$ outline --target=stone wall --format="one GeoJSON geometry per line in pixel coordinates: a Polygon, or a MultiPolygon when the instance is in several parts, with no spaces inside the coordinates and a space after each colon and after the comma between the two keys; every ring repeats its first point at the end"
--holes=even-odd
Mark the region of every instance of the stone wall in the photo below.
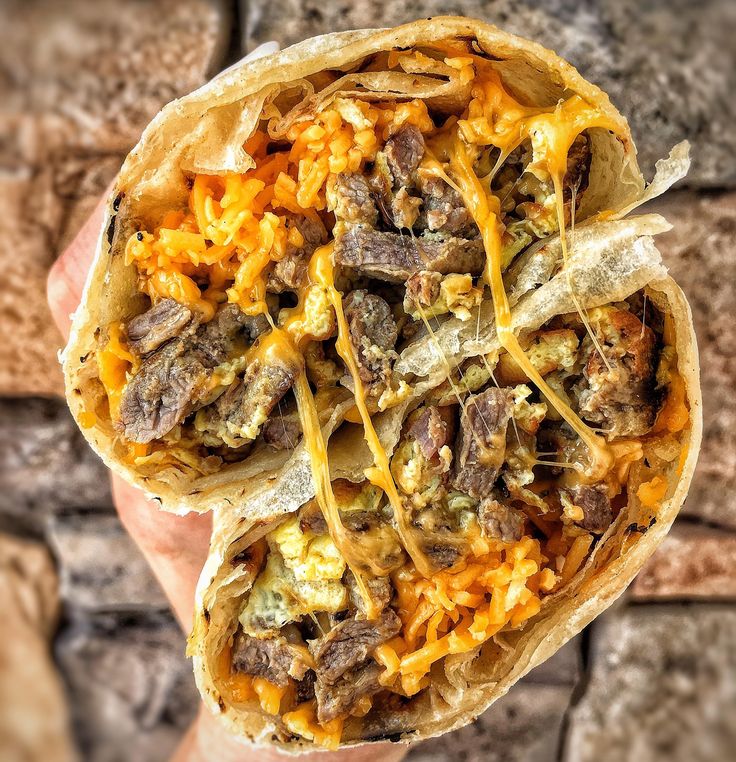
{"type": "Polygon", "coordinates": [[[471,727],[421,745],[410,752],[413,762],[449,760],[558,761],[679,760],[714,762],[732,758],[736,720],[736,542],[736,422],[733,307],[736,294],[736,140],[733,130],[736,6],[729,0],[669,1],[453,0],[403,3],[294,0],[159,0],[153,3],[136,0],[5,1],[0,50],[0,83],[8,89],[0,104],[0,259],[7,275],[0,304],[3,343],[0,356],[0,530],[46,544],[57,562],[63,611],[53,649],[68,695],[75,736],[82,758],[98,762],[153,762],[165,759],[196,710],[197,698],[180,633],[153,578],[114,513],[104,468],[86,446],[55,393],[60,389],[54,349],[59,344],[42,299],[45,270],[77,229],[147,121],[160,107],[268,38],[284,44],[333,29],[388,24],[444,12],[476,14],[554,47],[606,90],[630,118],[646,171],[679,138],[692,139],[695,165],[684,187],[653,205],[675,224],[659,241],[666,261],[691,300],[702,357],[706,434],[692,493],[671,537],[638,578],[627,598],[511,691],[471,727]]]}

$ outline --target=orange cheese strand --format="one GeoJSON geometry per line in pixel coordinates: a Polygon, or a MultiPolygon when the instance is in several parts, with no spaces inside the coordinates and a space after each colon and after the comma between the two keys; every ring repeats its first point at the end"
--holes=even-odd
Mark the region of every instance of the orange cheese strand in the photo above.
{"type": "Polygon", "coordinates": [[[136,371],[139,361],[127,348],[124,344],[121,324],[113,323],[108,326],[108,342],[97,354],[99,378],[107,394],[111,417],[115,420],[118,416],[124,388],[127,382],[128,374],[136,371]]]}
{"type": "Polygon", "coordinates": [[[663,477],[659,475],[653,477],[650,481],[644,482],[637,488],[637,496],[644,506],[650,508],[657,508],[666,495],[667,489],[667,480],[663,477]]]}
{"type": "Polygon", "coordinates": [[[253,689],[259,700],[262,709],[267,713],[273,715],[278,715],[281,701],[288,688],[276,686],[263,677],[254,677],[252,681],[253,689]]]}
{"type": "Polygon", "coordinates": [[[653,429],[655,433],[665,431],[676,433],[682,430],[688,423],[690,415],[686,400],[686,390],[684,380],[680,374],[672,371],[668,394],[664,404],[659,413],[653,429]]]}
{"type": "Polygon", "coordinates": [[[461,191],[464,201],[480,230],[486,252],[486,263],[483,276],[490,287],[495,313],[497,336],[501,345],[522,369],[527,376],[540,390],[586,445],[591,453],[591,463],[587,473],[592,480],[600,480],[608,471],[613,463],[613,459],[603,438],[591,431],[568,405],[560,399],[525,355],[513,331],[511,313],[502,275],[501,252],[502,248],[499,215],[499,200],[486,192],[474,172],[462,140],[458,134],[453,143],[450,166],[461,191]]]}
{"type": "Polygon", "coordinates": [[[337,351],[349,370],[353,381],[355,401],[363,423],[365,438],[374,459],[374,468],[367,470],[366,477],[375,485],[381,488],[388,497],[395,517],[397,531],[404,547],[422,574],[429,576],[432,572],[432,565],[420,547],[409,525],[403,505],[391,473],[388,457],[374,428],[365,400],[365,390],[359,374],[359,370],[350,341],[347,323],[342,307],[342,297],[334,285],[332,258],[333,244],[318,249],[310,265],[310,273],[316,282],[321,284],[327,290],[336,313],[338,328],[337,351]]]}
{"type": "Polygon", "coordinates": [[[288,730],[327,749],[334,750],[338,748],[342,733],[344,720],[339,718],[320,724],[317,720],[314,706],[314,702],[305,702],[292,711],[284,714],[281,719],[288,730]]]}

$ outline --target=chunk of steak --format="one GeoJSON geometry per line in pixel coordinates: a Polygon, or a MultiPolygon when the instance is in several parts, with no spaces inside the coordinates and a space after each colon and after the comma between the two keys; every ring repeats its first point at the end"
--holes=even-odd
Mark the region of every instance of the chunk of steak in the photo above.
{"type": "Polygon", "coordinates": [[[377,231],[362,225],[346,226],[336,234],[334,257],[337,264],[354,269],[363,274],[389,282],[403,282],[422,270],[443,273],[467,273],[478,275],[482,271],[485,260],[485,252],[482,241],[478,239],[471,240],[432,234],[415,237],[388,232],[377,231]]]}
{"type": "Polygon", "coordinates": [[[578,522],[584,529],[595,534],[602,534],[607,530],[613,519],[613,514],[610,500],[603,485],[590,486],[586,485],[580,485],[575,487],[565,488],[565,492],[571,502],[582,510],[584,518],[578,522]]]}
{"type": "Polygon", "coordinates": [[[379,680],[382,669],[377,663],[373,661],[352,670],[333,683],[327,682],[318,677],[315,687],[315,694],[317,702],[317,717],[320,723],[328,722],[341,716],[346,715],[360,698],[373,695],[382,689],[379,680]]]}
{"type": "MultiPolygon", "coordinates": [[[[367,577],[365,581],[368,593],[374,605],[379,611],[383,611],[387,607],[391,600],[393,593],[393,589],[390,581],[388,577],[367,577]]],[[[353,605],[362,615],[366,616],[365,602],[362,596],[356,579],[352,572],[348,570],[345,575],[345,582],[348,588],[349,596],[353,605]]]]}
{"type": "Polygon", "coordinates": [[[313,670],[309,670],[300,681],[296,682],[296,694],[295,698],[297,704],[309,701],[315,698],[315,694],[316,676],[313,670]]]}
{"type": "Polygon", "coordinates": [[[392,351],[398,338],[398,330],[390,307],[384,299],[365,290],[354,290],[344,300],[344,312],[349,328],[350,340],[357,353],[360,378],[366,385],[386,380],[390,372],[393,355],[392,351]]]}
{"type": "Polygon", "coordinates": [[[294,291],[305,285],[308,278],[308,269],[309,261],[316,248],[324,243],[328,237],[324,226],[318,219],[292,214],[286,214],[286,229],[296,228],[303,239],[302,243],[298,247],[288,242],[284,258],[275,263],[268,277],[267,290],[272,293],[282,293],[286,291],[294,291]]]}
{"type": "Polygon", "coordinates": [[[492,387],[484,391],[466,398],[464,410],[461,415],[459,435],[456,444],[453,485],[458,490],[478,499],[482,499],[490,494],[503,462],[505,453],[507,426],[512,414],[512,398],[509,390],[492,387]]]}
{"type": "Polygon", "coordinates": [[[163,436],[190,414],[207,393],[210,374],[207,369],[193,353],[188,350],[184,341],[168,344],[145,360],[141,368],[125,387],[120,406],[120,421],[126,440],[145,444],[163,436]]]}
{"type": "Polygon", "coordinates": [[[401,621],[392,609],[385,609],[379,619],[373,621],[353,619],[347,619],[338,623],[328,634],[309,642],[309,648],[315,658],[317,675],[320,681],[333,683],[349,670],[367,659],[377,646],[395,636],[401,628],[401,621]]]}
{"type": "Polygon", "coordinates": [[[565,201],[571,200],[573,188],[578,198],[587,187],[591,158],[591,150],[590,143],[586,135],[580,134],[576,138],[568,151],[566,171],[563,180],[563,197],[565,201]]]}
{"type": "Polygon", "coordinates": [[[264,365],[256,360],[247,370],[243,380],[237,380],[229,388],[210,408],[206,425],[206,429],[221,435],[227,433],[230,437],[250,441],[256,438],[262,426],[267,420],[273,409],[291,387],[299,370],[296,366],[286,365],[264,365]]]}
{"type": "Polygon", "coordinates": [[[477,235],[478,229],[471,215],[458,192],[446,183],[442,178],[430,176],[420,178],[419,188],[423,199],[422,213],[419,223],[420,227],[466,238],[471,238],[477,235]]]}
{"type": "Polygon", "coordinates": [[[478,519],[484,536],[506,542],[512,542],[520,540],[523,534],[525,519],[523,512],[513,507],[505,505],[492,497],[482,499],[478,509],[478,519]]]}
{"type": "Polygon", "coordinates": [[[424,155],[425,149],[425,143],[423,135],[417,127],[406,123],[392,136],[386,142],[384,149],[385,156],[394,181],[395,186],[406,186],[411,183],[414,173],[417,169],[424,155]]]}
{"type": "Polygon", "coordinates": [[[302,532],[311,532],[315,534],[328,534],[328,526],[316,499],[312,499],[299,510],[299,525],[302,532]]]}
{"type": "Polygon", "coordinates": [[[125,387],[120,406],[120,424],[127,440],[144,444],[163,436],[204,402],[210,391],[209,383],[213,369],[228,359],[238,346],[245,347],[268,325],[263,316],[254,317],[246,315],[235,305],[225,305],[209,323],[199,327],[195,333],[171,340],[144,359],[139,370],[125,387]]]}
{"type": "Polygon", "coordinates": [[[261,430],[261,434],[265,443],[278,450],[294,449],[302,438],[302,430],[298,412],[295,406],[284,409],[280,409],[265,421],[261,430]]]}
{"type": "Polygon", "coordinates": [[[159,301],[148,310],[130,320],[126,328],[129,347],[139,355],[146,355],[154,351],[171,339],[178,336],[192,323],[193,317],[192,311],[184,305],[180,304],[173,299],[167,298],[159,301]]]}
{"type": "Polygon", "coordinates": [[[378,211],[373,192],[368,180],[364,175],[355,173],[340,173],[335,179],[331,189],[330,198],[334,207],[333,211],[338,219],[355,223],[364,223],[371,226],[375,226],[378,219],[378,211]]]}
{"type": "Polygon", "coordinates": [[[580,414],[588,421],[601,424],[610,437],[635,437],[645,435],[654,424],[657,413],[655,339],[654,333],[633,314],[625,310],[609,307],[594,311],[591,323],[602,346],[610,369],[587,336],[582,345],[582,356],[588,358],[583,371],[584,380],[577,388],[580,414]]]}
{"type": "Polygon", "coordinates": [[[426,545],[423,549],[430,560],[435,569],[444,569],[452,567],[458,560],[462,554],[461,550],[453,544],[438,542],[433,542],[426,545]]]}
{"type": "Polygon", "coordinates": [[[428,406],[411,425],[408,431],[408,435],[416,440],[425,458],[430,461],[437,460],[440,450],[450,442],[451,429],[447,412],[435,406],[428,406]]]}
{"type": "Polygon", "coordinates": [[[440,296],[440,286],[442,281],[442,277],[441,273],[426,271],[419,271],[407,280],[405,286],[404,310],[408,313],[415,312],[417,305],[424,308],[430,307],[440,296]]]}
{"type": "Polygon", "coordinates": [[[235,637],[232,652],[232,667],[235,671],[250,675],[266,678],[270,682],[279,687],[287,687],[289,683],[289,676],[301,681],[305,676],[309,668],[298,650],[286,642],[280,639],[262,639],[256,638],[239,631],[235,637]]]}

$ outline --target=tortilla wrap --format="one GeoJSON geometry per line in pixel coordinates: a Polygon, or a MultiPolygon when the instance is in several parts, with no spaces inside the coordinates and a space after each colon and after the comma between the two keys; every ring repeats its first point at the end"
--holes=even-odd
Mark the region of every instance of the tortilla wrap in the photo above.
{"type": "MultiPolygon", "coordinates": [[[[235,733],[252,742],[299,752],[320,745],[332,748],[385,739],[409,742],[443,733],[470,722],[523,675],[553,653],[617,598],[663,539],[686,496],[701,441],[701,415],[697,352],[688,303],[662,263],[652,237],[670,226],[659,215],[629,216],[640,204],[664,191],[688,171],[687,145],[676,146],[647,187],[638,168],[628,125],[603,93],[550,51],[476,20],[437,17],[390,30],[337,33],[312,39],[269,57],[239,65],[161,112],[127,159],[110,199],[108,216],[64,358],[69,406],[91,444],[111,468],[176,512],[214,510],[215,526],[210,553],[197,590],[196,622],[189,642],[198,685],[208,707],[235,733]],[[659,383],[657,415],[645,433],[633,436],[637,450],[618,478],[605,528],[584,530],[585,517],[574,503],[539,509],[571,541],[556,559],[537,559],[525,578],[525,602],[509,603],[498,629],[481,629],[477,647],[451,650],[420,674],[406,668],[402,650],[390,690],[406,699],[387,703],[374,691],[353,711],[315,725],[311,699],[297,705],[293,679],[276,698],[262,672],[252,671],[241,681],[230,659],[252,592],[274,552],[273,537],[317,498],[324,513],[320,490],[339,482],[361,486],[377,458],[365,417],[356,418],[359,390],[354,373],[316,412],[316,429],[297,447],[276,452],[258,442],[239,458],[181,457],[172,441],[143,456],[132,453],[111,413],[109,389],[100,377],[99,351],[110,351],[110,325],[124,325],[147,309],[149,299],[140,288],[141,274],[125,252],[133,236],[159,227],[166,214],[191,202],[192,177],[246,175],[258,162],[243,148],[266,118],[270,140],[283,141],[288,132],[339,100],[375,104],[417,102],[430,109],[436,121],[463,114],[475,97],[464,59],[492,69],[504,91],[533,112],[554,115],[575,99],[596,113],[586,134],[590,152],[584,191],[567,199],[571,220],[514,253],[504,265],[502,290],[510,310],[499,324],[498,290],[486,294],[465,313],[447,314],[397,347],[392,363],[394,403],[371,409],[371,422],[384,457],[395,460],[419,414],[445,403],[469,367],[502,360],[513,337],[529,343],[540,331],[563,331],[584,315],[632,314],[669,363],[659,383]],[[318,489],[312,435],[328,444],[322,483],[318,489]],[[647,317],[662,324],[655,335],[646,327],[647,317]],[[442,43],[452,64],[434,55],[442,43]],[[577,553],[575,536],[586,540],[584,553],[577,553]],[[544,563],[545,591],[539,593],[544,563]]],[[[525,517],[522,539],[481,536],[481,546],[505,561],[537,531],[525,517]]],[[[476,204],[471,215],[483,235],[488,230],[489,211],[476,204]]],[[[467,554],[443,565],[438,577],[471,564],[467,554]]],[[[341,550],[332,523],[322,542],[341,550]]],[[[550,391],[533,404],[560,409],[550,391]]],[[[527,491],[517,493],[537,507],[543,499],[527,491]]],[[[381,664],[373,651],[358,668],[381,664]]],[[[347,564],[358,580],[365,569],[347,564]]],[[[348,616],[362,622],[352,603],[348,616]]],[[[479,389],[468,385],[466,401],[479,389]]]]}
{"type": "MultiPolygon", "coordinates": [[[[458,18],[438,18],[384,31],[367,30],[332,34],[305,41],[275,55],[238,65],[190,95],[170,104],[155,118],[125,162],[111,194],[97,252],[63,357],[68,403],[86,438],[111,469],[161,502],[164,509],[180,513],[244,504],[244,482],[260,475],[269,479],[291,470],[301,451],[275,453],[257,448],[240,461],[218,465],[201,458],[135,458],[113,424],[95,356],[108,338],[108,326],[126,321],[144,310],[148,299],[138,288],[135,266],[126,263],[125,246],[132,232],[157,225],[165,212],[186,202],[189,179],[195,171],[216,174],[245,171],[254,162],[242,147],[265,110],[278,108],[283,117],[270,127],[283,135],[288,125],[330,98],[358,93],[373,100],[418,98],[443,114],[461,110],[470,96],[468,83],[422,72],[421,62],[405,71],[375,71],[355,73],[358,63],[383,51],[407,48],[435,40],[476,40],[482,50],[492,51],[496,67],[509,91],[522,93],[526,103],[549,106],[565,95],[577,93],[608,119],[616,134],[601,128],[591,129],[592,153],[589,182],[576,216],[577,225],[602,210],[627,211],[644,198],[644,186],[627,124],[602,91],[584,80],[574,69],[550,51],[480,22],[458,18]],[[333,71],[328,87],[323,72],[333,71]]],[[[659,193],[683,174],[686,161],[681,151],[664,166],[654,187],[659,193]]],[[[298,486],[285,479],[275,502],[297,503],[303,498],[298,486]]],[[[331,431],[340,421],[321,421],[331,431]]],[[[263,505],[263,515],[269,515],[270,505],[263,505]]]]}

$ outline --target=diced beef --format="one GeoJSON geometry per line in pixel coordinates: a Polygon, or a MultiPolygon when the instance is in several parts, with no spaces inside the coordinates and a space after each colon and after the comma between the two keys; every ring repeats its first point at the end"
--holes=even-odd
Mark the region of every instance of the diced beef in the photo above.
{"type": "Polygon", "coordinates": [[[406,124],[387,140],[384,149],[385,156],[396,186],[404,187],[410,184],[414,173],[418,167],[424,155],[425,145],[423,135],[415,125],[406,124]]]}
{"type": "Polygon", "coordinates": [[[308,667],[298,650],[282,640],[273,638],[265,639],[256,638],[239,631],[235,638],[232,653],[232,666],[235,671],[250,675],[266,678],[270,682],[279,687],[288,687],[290,676],[300,681],[307,673],[308,667]]]}
{"type": "MultiPolygon", "coordinates": [[[[382,611],[387,607],[391,600],[393,593],[393,589],[390,581],[388,577],[366,577],[365,582],[368,593],[374,605],[378,610],[382,611]]],[[[350,599],[354,607],[362,614],[366,615],[365,604],[355,577],[349,569],[345,576],[345,582],[348,588],[350,599]]]]}
{"type": "Polygon", "coordinates": [[[150,357],[126,386],[120,406],[120,420],[126,439],[133,442],[146,443],[163,436],[186,417],[204,397],[207,391],[209,376],[208,370],[193,353],[188,352],[184,342],[175,342],[167,345],[150,357]]]}
{"type": "Polygon", "coordinates": [[[453,483],[456,489],[478,499],[485,497],[490,494],[503,462],[505,453],[507,426],[512,414],[512,400],[509,390],[492,387],[485,391],[470,396],[466,399],[460,422],[460,429],[456,444],[453,483]]]}
{"type": "Polygon", "coordinates": [[[372,190],[368,180],[364,175],[355,173],[344,173],[338,175],[335,179],[331,195],[334,200],[334,213],[338,219],[355,223],[364,223],[371,226],[375,226],[378,219],[378,211],[372,190]]]}
{"type": "Polygon", "coordinates": [[[309,701],[315,698],[315,692],[316,676],[313,670],[308,670],[302,679],[296,683],[296,694],[295,699],[297,704],[309,701]]]}
{"type": "Polygon", "coordinates": [[[278,413],[268,418],[262,426],[261,434],[265,443],[278,450],[295,449],[302,436],[302,431],[298,411],[295,406],[284,409],[279,409],[278,413]]]}
{"type": "Polygon", "coordinates": [[[470,240],[448,236],[429,234],[415,237],[396,233],[377,231],[363,225],[353,225],[339,232],[335,240],[334,258],[337,264],[354,269],[363,274],[390,282],[402,282],[423,269],[444,274],[456,272],[478,275],[482,271],[485,260],[485,253],[482,241],[478,239],[470,240]]]}
{"type": "Polygon", "coordinates": [[[341,514],[342,522],[347,529],[354,532],[364,532],[368,531],[374,527],[379,523],[379,515],[374,511],[359,509],[344,511],[341,514]]]}
{"type": "Polygon", "coordinates": [[[426,460],[436,460],[441,449],[449,444],[451,431],[448,415],[436,406],[427,406],[411,426],[408,431],[408,435],[416,440],[426,460]]]}
{"type": "Polygon", "coordinates": [[[299,511],[299,525],[302,532],[311,532],[315,534],[326,534],[328,531],[328,527],[318,503],[315,498],[304,505],[299,511]]]}
{"type": "Polygon", "coordinates": [[[299,247],[288,243],[285,256],[275,263],[268,277],[267,290],[272,293],[282,293],[286,291],[295,291],[306,284],[308,277],[308,268],[310,259],[315,250],[327,240],[327,232],[320,221],[310,217],[290,214],[286,216],[286,229],[296,228],[303,238],[303,242],[299,247]]]}
{"type": "Polygon", "coordinates": [[[172,340],[144,359],[139,370],[125,388],[120,407],[120,422],[127,440],[135,442],[146,443],[163,436],[201,404],[209,393],[209,381],[213,369],[228,358],[239,344],[244,346],[255,338],[267,324],[263,316],[253,317],[245,315],[236,305],[227,305],[208,323],[198,328],[196,333],[172,340]]]}
{"type": "Polygon", "coordinates": [[[379,619],[373,621],[353,619],[348,619],[338,623],[329,633],[309,643],[309,647],[315,659],[317,675],[320,681],[333,683],[352,668],[366,660],[377,646],[395,636],[401,628],[401,621],[392,609],[385,609],[379,619]]]}
{"type": "Polygon", "coordinates": [[[350,293],[344,301],[344,312],[349,328],[351,342],[357,353],[361,381],[367,384],[385,381],[390,371],[393,350],[398,336],[397,326],[388,303],[380,297],[363,290],[357,290],[350,293]]]}
{"type": "Polygon", "coordinates": [[[589,141],[586,135],[582,134],[576,137],[568,152],[566,172],[563,181],[563,197],[565,201],[570,200],[574,189],[578,197],[587,188],[591,157],[591,150],[589,141]]]}
{"type": "Polygon", "coordinates": [[[478,509],[478,518],[483,534],[488,538],[500,540],[504,542],[511,542],[520,540],[523,534],[525,517],[521,511],[513,507],[505,505],[492,497],[482,499],[478,509]]]}
{"type": "Polygon", "coordinates": [[[291,387],[299,369],[290,365],[264,365],[256,361],[247,370],[243,380],[235,381],[231,386],[214,404],[209,410],[207,429],[212,431],[221,432],[223,426],[230,436],[252,441],[256,436],[276,405],[291,387]]]}
{"type": "Polygon", "coordinates": [[[419,227],[467,238],[471,238],[478,234],[477,227],[460,194],[445,182],[442,178],[430,176],[421,178],[419,188],[423,197],[422,213],[419,223],[419,227]]]}
{"type": "Polygon", "coordinates": [[[144,313],[135,317],[129,321],[126,328],[129,346],[139,355],[146,355],[156,350],[163,344],[171,339],[180,335],[192,323],[193,313],[189,308],[171,299],[167,298],[159,301],[144,313]]]}
{"type": "Polygon", "coordinates": [[[582,343],[582,356],[588,358],[583,371],[584,380],[577,388],[580,414],[588,421],[601,424],[610,437],[635,437],[645,435],[654,424],[657,408],[656,387],[655,334],[630,312],[614,308],[603,308],[596,311],[592,324],[610,366],[608,367],[588,336],[582,343]]]}
{"type": "Polygon", "coordinates": [[[462,554],[459,548],[452,544],[437,542],[433,542],[426,545],[423,549],[425,553],[436,569],[444,569],[452,567],[458,560],[462,554]]]}
{"type": "Polygon", "coordinates": [[[415,312],[417,305],[424,308],[430,307],[440,296],[440,285],[442,281],[442,276],[440,273],[428,271],[419,271],[408,279],[405,284],[406,288],[404,302],[404,310],[408,313],[415,312]]]}
{"type": "Polygon", "coordinates": [[[607,530],[613,519],[612,507],[604,486],[600,485],[593,486],[585,485],[575,486],[564,489],[572,503],[583,511],[584,517],[579,523],[584,529],[595,534],[602,534],[607,530]]]}
{"type": "Polygon", "coordinates": [[[320,723],[328,722],[341,716],[346,715],[360,698],[373,695],[383,689],[378,679],[383,669],[375,662],[370,662],[354,669],[344,675],[333,683],[329,683],[319,678],[315,686],[315,692],[317,703],[317,717],[320,723]]]}

